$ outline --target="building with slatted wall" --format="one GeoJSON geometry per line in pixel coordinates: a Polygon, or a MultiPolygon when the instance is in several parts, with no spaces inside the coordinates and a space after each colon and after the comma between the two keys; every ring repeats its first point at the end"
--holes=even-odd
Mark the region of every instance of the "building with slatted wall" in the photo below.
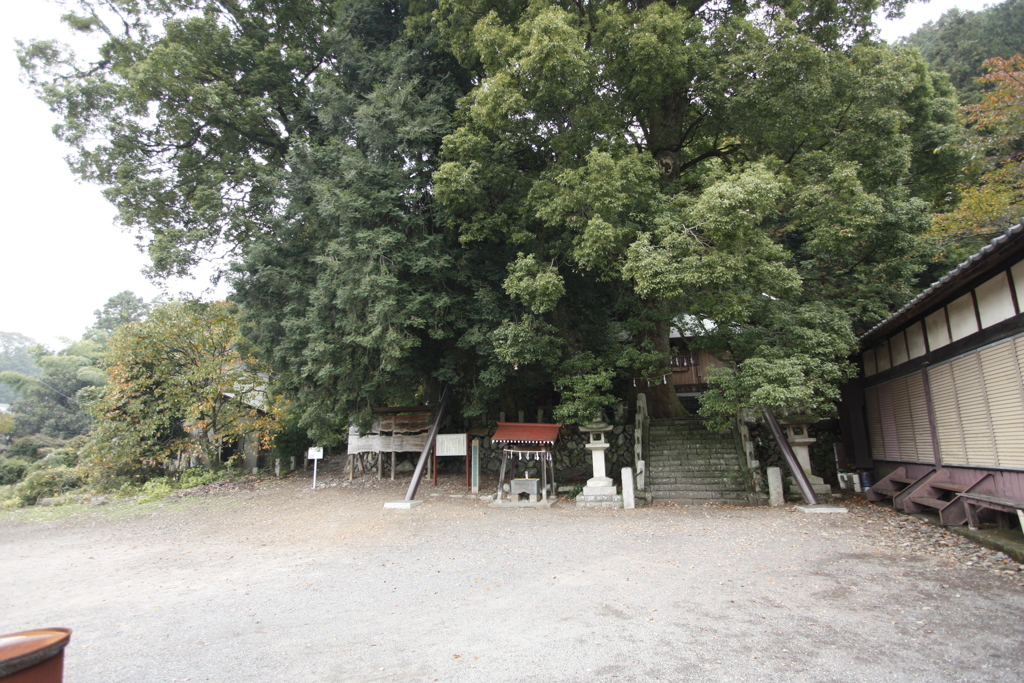
{"type": "Polygon", "coordinates": [[[843,429],[847,452],[852,452],[859,467],[873,469],[875,482],[884,481],[899,508],[915,511],[927,506],[941,509],[965,491],[985,497],[1024,501],[1024,299],[1024,223],[1008,230],[861,338],[860,375],[844,389],[843,429]],[[928,478],[944,485],[926,486],[928,478]]]}

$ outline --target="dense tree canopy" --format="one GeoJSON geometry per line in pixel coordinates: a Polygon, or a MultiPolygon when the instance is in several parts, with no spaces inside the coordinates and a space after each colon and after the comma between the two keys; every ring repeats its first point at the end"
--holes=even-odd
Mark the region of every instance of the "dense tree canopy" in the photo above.
{"type": "Polygon", "coordinates": [[[960,143],[967,163],[966,180],[960,184],[956,205],[952,210],[935,216],[934,230],[954,256],[964,258],[1008,226],[1020,220],[1024,203],[1024,56],[1018,55],[1008,59],[994,58],[985,61],[986,73],[978,78],[978,82],[989,86],[977,103],[963,107],[963,113],[972,133],[960,143]]]}
{"type": "Polygon", "coordinates": [[[752,400],[783,410],[826,410],[834,398],[854,336],[909,297],[928,210],[944,195],[955,158],[944,146],[955,128],[952,89],[912,50],[874,43],[870,22],[879,0],[654,3],[442,0],[436,7],[383,0],[347,0],[329,5],[308,0],[134,2],[105,0],[101,6],[121,13],[123,33],[96,13],[82,12],[72,23],[108,33],[101,61],[87,73],[46,42],[25,47],[21,58],[50,103],[66,117],[59,134],[79,148],[76,169],[105,184],[125,223],[146,233],[158,272],[178,272],[221,243],[239,253],[235,278],[242,328],[251,350],[268,362],[310,433],[327,443],[376,405],[429,399],[441,383],[453,386],[463,415],[530,407],[558,393],[558,419],[582,421],[640,387],[650,392],[655,414],[674,415],[681,409],[666,384],[669,327],[677,326],[733,361],[705,402],[708,414],[724,417],[752,400]]]}
{"type": "Polygon", "coordinates": [[[658,351],[663,364],[665,328],[681,311],[718,325],[702,335],[705,346],[730,352],[737,371],[718,376],[706,407],[720,415],[753,399],[779,409],[816,409],[831,401],[856,330],[863,330],[910,292],[915,237],[927,226],[926,210],[949,174],[933,154],[954,128],[952,90],[932,77],[917,54],[861,40],[855,12],[831,19],[714,6],[602,3],[574,6],[537,2],[517,8],[470,5],[453,0],[440,6],[447,38],[479,72],[481,83],[461,104],[457,130],[445,140],[436,193],[466,243],[514,245],[523,254],[510,265],[506,291],[524,304],[504,325],[518,345],[506,345],[506,360],[529,364],[544,335],[567,343],[563,359],[593,357],[590,370],[569,372],[564,382],[631,364],[630,353],[658,351]],[[592,338],[575,343],[570,330],[544,327],[543,315],[556,310],[569,272],[614,285],[623,305],[612,316],[637,345],[624,347],[610,327],[599,354],[592,338]]]}

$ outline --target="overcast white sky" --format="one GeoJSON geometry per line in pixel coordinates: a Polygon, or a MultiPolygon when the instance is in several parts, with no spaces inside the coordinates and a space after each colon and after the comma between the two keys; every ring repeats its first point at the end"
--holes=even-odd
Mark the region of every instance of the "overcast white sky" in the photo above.
{"type": "MultiPolygon", "coordinates": [[[[149,300],[162,292],[141,274],[147,258],[135,248],[134,237],[121,231],[114,223],[114,210],[103,198],[98,187],[75,182],[63,159],[67,151],[49,132],[56,119],[19,80],[14,38],[66,38],[66,33],[59,23],[60,7],[50,0],[30,0],[7,6],[0,27],[0,130],[5,131],[5,159],[0,171],[0,331],[19,332],[52,347],[62,347],[59,337],[78,338],[93,321],[93,311],[101,307],[110,296],[127,289],[149,300]]],[[[883,23],[882,38],[891,41],[910,33],[925,22],[934,20],[951,7],[974,11],[990,4],[974,0],[934,0],[909,6],[906,19],[883,23]]],[[[209,285],[204,279],[169,284],[171,295],[184,290],[200,295],[209,285]]]]}

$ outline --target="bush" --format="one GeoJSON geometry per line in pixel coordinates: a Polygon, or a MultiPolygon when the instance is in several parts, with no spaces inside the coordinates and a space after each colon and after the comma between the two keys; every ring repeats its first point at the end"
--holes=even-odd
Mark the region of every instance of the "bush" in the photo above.
{"type": "Polygon", "coordinates": [[[143,484],[140,497],[138,502],[142,503],[155,501],[163,498],[170,494],[174,489],[167,478],[156,478],[150,480],[143,484]]]}
{"type": "Polygon", "coordinates": [[[22,482],[15,486],[14,495],[23,504],[27,505],[36,503],[39,498],[61,495],[81,485],[82,479],[77,469],[61,466],[51,468],[37,469],[29,473],[22,482]]]}
{"type": "Polygon", "coordinates": [[[63,464],[68,467],[76,467],[79,463],[79,454],[89,441],[88,435],[80,435],[69,440],[61,447],[54,449],[49,457],[58,456],[63,464]]]}
{"type": "Polygon", "coordinates": [[[41,435],[33,435],[19,438],[14,441],[8,449],[6,454],[8,458],[20,458],[24,460],[35,460],[48,454],[55,449],[65,445],[62,440],[52,438],[41,435]]]}
{"type": "Polygon", "coordinates": [[[19,459],[0,457],[0,485],[10,485],[18,483],[24,476],[30,464],[19,459]]]}
{"type": "Polygon", "coordinates": [[[7,510],[14,509],[21,506],[21,500],[15,497],[13,485],[0,485],[0,509],[7,510]]]}
{"type": "Polygon", "coordinates": [[[36,461],[32,466],[33,471],[37,469],[49,469],[57,467],[73,467],[75,463],[68,464],[63,454],[54,452],[47,455],[36,461]]]}
{"type": "Polygon", "coordinates": [[[186,489],[209,484],[225,479],[229,475],[224,471],[207,471],[200,468],[193,468],[183,472],[178,480],[178,488],[186,489]]]}

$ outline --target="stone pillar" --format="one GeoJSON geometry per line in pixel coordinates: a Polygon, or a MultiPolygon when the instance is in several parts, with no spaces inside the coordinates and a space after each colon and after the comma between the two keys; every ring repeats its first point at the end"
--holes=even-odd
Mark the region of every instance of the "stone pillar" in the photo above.
{"type": "Polygon", "coordinates": [[[769,504],[772,506],[780,506],[784,504],[784,492],[781,471],[780,467],[768,467],[767,472],[769,495],[769,504]]]}
{"type": "Polygon", "coordinates": [[[648,414],[646,396],[644,393],[637,393],[637,406],[635,418],[634,433],[634,455],[636,471],[636,485],[638,489],[642,491],[646,490],[646,481],[645,454],[643,449],[644,433],[648,420],[648,414]]]}
{"type": "Polygon", "coordinates": [[[624,509],[635,509],[634,484],[633,473],[631,468],[622,468],[622,490],[624,509]]]}

